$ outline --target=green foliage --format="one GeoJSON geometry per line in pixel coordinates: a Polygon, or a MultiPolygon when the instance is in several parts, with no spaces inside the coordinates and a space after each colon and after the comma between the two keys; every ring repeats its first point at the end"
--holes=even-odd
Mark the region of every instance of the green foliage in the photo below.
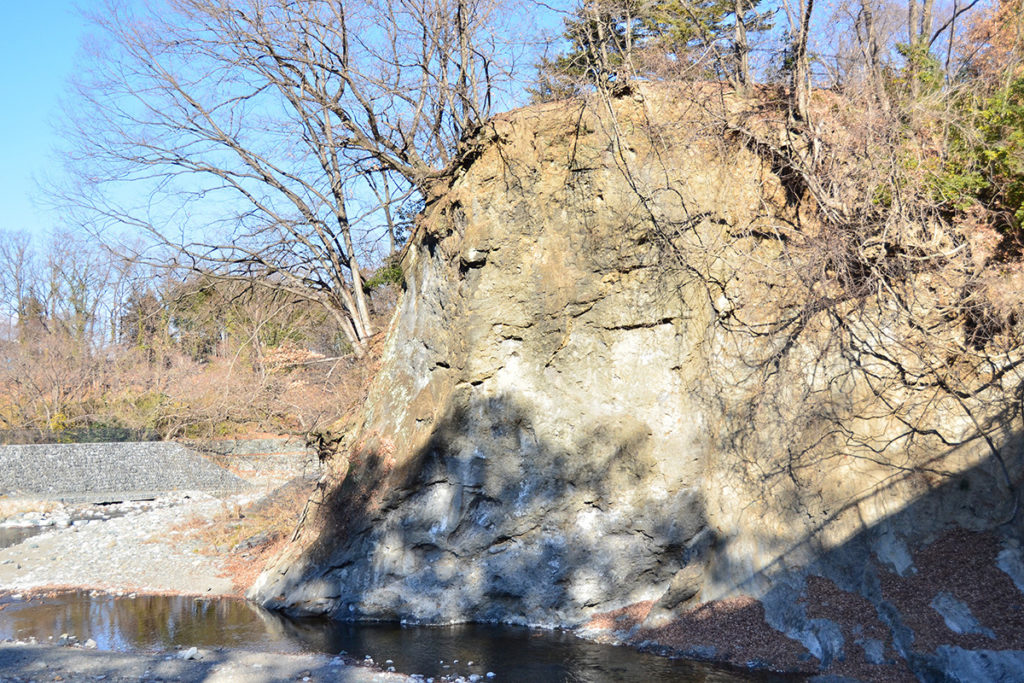
{"type": "MultiPolygon", "coordinates": [[[[680,58],[690,49],[731,40],[734,32],[736,9],[734,0],[658,0],[652,4],[650,12],[643,20],[652,39],[653,47],[680,58]]],[[[743,25],[748,33],[767,31],[772,28],[772,12],[762,12],[757,8],[763,4],[763,0],[750,0],[742,13],[743,25]]]]}
{"type": "Polygon", "coordinates": [[[965,211],[977,203],[979,197],[985,189],[987,184],[982,174],[963,158],[954,157],[946,160],[933,159],[916,164],[908,164],[910,170],[919,170],[925,173],[933,199],[941,205],[959,212],[965,211]]]}
{"type": "Polygon", "coordinates": [[[565,54],[542,65],[548,76],[562,83],[580,81],[591,83],[617,80],[620,70],[632,68],[633,53],[649,39],[648,16],[644,14],[645,6],[635,0],[589,0],[575,10],[569,18],[565,19],[563,37],[568,41],[569,49],[565,54]]]}
{"type": "Polygon", "coordinates": [[[912,44],[904,43],[897,44],[896,50],[904,60],[904,66],[896,82],[909,87],[911,91],[920,95],[933,93],[941,89],[944,83],[944,71],[940,62],[930,51],[926,41],[919,41],[912,44]]]}
{"type": "Polygon", "coordinates": [[[1005,231],[1020,232],[1024,226],[1024,79],[1019,79],[980,101],[970,101],[961,105],[961,126],[953,130],[946,158],[929,169],[930,184],[937,199],[950,208],[961,211],[977,201],[996,216],[995,226],[1005,231]]]}
{"type": "MultiPolygon", "coordinates": [[[[536,101],[549,101],[579,94],[583,86],[615,83],[625,76],[646,75],[641,57],[645,52],[667,57],[674,64],[690,63],[693,49],[731,40],[735,22],[735,3],[731,0],[585,0],[565,22],[563,37],[568,43],[567,51],[556,59],[542,59],[531,93],[536,101]]],[[[748,32],[766,31],[771,27],[770,13],[758,13],[757,8],[764,0],[749,1],[741,19],[748,32]]]]}
{"type": "Polygon", "coordinates": [[[1024,77],[995,93],[978,112],[979,123],[978,128],[983,145],[976,150],[980,166],[988,184],[984,191],[984,199],[1011,220],[1010,227],[1019,231],[1024,225],[1024,77]]]}
{"type": "Polygon", "coordinates": [[[219,316],[213,316],[209,314],[216,304],[220,303],[216,288],[211,285],[207,285],[193,289],[183,288],[173,299],[168,301],[171,325],[177,338],[178,345],[183,352],[196,361],[206,361],[213,355],[221,338],[222,326],[219,316]]]}
{"type": "Polygon", "coordinates": [[[400,265],[397,261],[390,261],[376,270],[373,275],[364,282],[364,290],[368,293],[374,289],[390,284],[394,284],[400,286],[404,286],[404,274],[400,265]]]}

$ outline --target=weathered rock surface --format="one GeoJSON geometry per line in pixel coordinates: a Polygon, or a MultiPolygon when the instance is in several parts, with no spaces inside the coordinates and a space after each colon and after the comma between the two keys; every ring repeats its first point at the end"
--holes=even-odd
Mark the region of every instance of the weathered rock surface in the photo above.
{"type": "MultiPolygon", "coordinates": [[[[273,608],[359,618],[437,622],[493,620],[576,627],[598,613],[650,600],[654,622],[704,601],[746,595],[765,599],[766,621],[801,643],[825,667],[853,646],[830,620],[808,616],[800,605],[804,577],[812,571],[869,600],[892,632],[887,642],[906,656],[913,639],[882,595],[874,560],[901,576],[916,572],[909,547],[935,538],[950,525],[987,530],[1004,521],[1010,506],[988,449],[969,434],[958,447],[931,440],[925,429],[912,440],[898,440],[903,406],[882,412],[877,394],[850,371],[850,361],[812,331],[794,348],[772,349],[776,363],[753,362],[767,352],[756,335],[743,336],[724,323],[739,305],[770,318],[791,297],[777,226],[809,220],[788,198],[782,177],[755,150],[724,139],[707,114],[688,110],[667,88],[611,103],[615,116],[576,104],[546,104],[500,117],[480,132],[471,162],[446,192],[432,200],[404,261],[407,290],[389,331],[383,362],[358,426],[344,444],[296,544],[255,586],[250,596],[273,608]]],[[[1013,478],[1021,472],[1018,425],[993,429],[1013,478]]],[[[951,412],[935,418],[968,424],[951,412]]],[[[1007,554],[1002,563],[1016,568],[1019,558],[1007,554]]]]}

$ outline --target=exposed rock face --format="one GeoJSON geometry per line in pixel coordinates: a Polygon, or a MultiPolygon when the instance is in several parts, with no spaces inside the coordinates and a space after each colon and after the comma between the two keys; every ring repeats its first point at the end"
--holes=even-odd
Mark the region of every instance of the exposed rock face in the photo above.
{"type": "MultiPolygon", "coordinates": [[[[1008,512],[1005,498],[977,492],[1001,490],[997,471],[977,438],[955,448],[929,440],[892,444],[902,422],[876,408],[880,398],[850,374],[842,356],[801,341],[766,379],[749,359],[764,350],[757,337],[733,334],[723,323],[738,305],[770,317],[791,295],[781,263],[785,240],[771,239],[779,224],[812,223],[767,161],[747,146],[724,140],[713,117],[677,103],[671,91],[654,91],[616,102],[606,111],[561,103],[502,116],[480,134],[473,162],[429,208],[404,264],[408,288],[390,330],[382,367],[355,433],[293,551],[264,575],[251,594],[269,606],[336,616],[433,622],[492,620],[574,626],[593,614],[652,600],[652,623],[704,600],[751,593],[780,608],[768,617],[823,658],[842,655],[842,637],[829,622],[786,614],[796,593],[778,592],[782,578],[811,566],[827,567],[848,586],[863,580],[863,561],[873,554],[899,572],[912,571],[905,543],[932,537],[950,523],[987,529],[1008,512]],[[842,443],[853,432],[870,458],[842,443]],[[916,467],[923,451],[928,451],[928,467],[916,467]],[[890,444],[872,451],[875,437],[890,444]]],[[[1017,449],[1003,449],[1015,474],[1017,449]]],[[[965,422],[950,411],[941,419],[965,422]]],[[[1007,429],[994,437],[1009,444],[1007,429]]]]}
{"type": "MultiPolygon", "coordinates": [[[[312,583],[298,565],[258,589],[265,598],[286,592],[289,606],[355,616],[441,621],[495,619],[552,624],[579,623],[589,611],[660,596],[672,578],[709,539],[700,484],[703,452],[699,444],[702,417],[694,408],[681,372],[701,327],[687,322],[708,312],[689,303],[674,277],[660,271],[649,247],[636,247],[637,232],[609,152],[589,150],[575,161],[587,170],[568,170],[574,144],[574,117],[558,115],[555,127],[533,129],[528,119],[499,121],[491,133],[504,141],[489,145],[451,192],[433,208],[427,235],[415,244],[406,263],[408,291],[392,328],[381,377],[373,389],[348,485],[359,465],[391,470],[392,485],[363,524],[347,527],[345,548],[327,551],[334,569],[312,583]],[[605,204],[615,205],[615,214],[602,215],[605,204]]],[[[711,202],[720,178],[706,177],[711,202]]],[[[745,175],[724,167],[723,174],[745,175]]]]}

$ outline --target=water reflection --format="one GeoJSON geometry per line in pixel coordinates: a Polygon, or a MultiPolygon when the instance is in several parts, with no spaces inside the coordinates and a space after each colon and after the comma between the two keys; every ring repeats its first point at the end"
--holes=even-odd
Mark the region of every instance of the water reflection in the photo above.
{"type": "Polygon", "coordinates": [[[390,659],[398,672],[439,676],[496,673],[499,680],[603,683],[607,681],[698,681],[785,680],[777,677],[723,671],[697,663],[662,658],[628,649],[595,644],[564,633],[494,625],[464,625],[445,627],[404,627],[394,624],[350,624],[321,619],[293,620],[238,599],[208,600],[175,596],[114,597],[102,594],[70,593],[24,601],[0,596],[0,639],[56,640],[66,632],[83,641],[92,638],[102,650],[157,650],[196,646],[203,648],[227,647],[282,652],[312,651],[335,654],[344,651],[357,660],[369,655],[384,667],[390,659]]]}
{"type": "Polygon", "coordinates": [[[179,596],[141,596],[134,598],[77,592],[23,601],[0,598],[0,639],[23,639],[34,637],[41,641],[56,639],[63,633],[72,634],[82,641],[92,638],[102,650],[163,650],[178,646],[219,647],[247,647],[280,651],[299,651],[302,644],[278,635],[279,629],[268,629],[265,620],[270,614],[243,600],[222,599],[208,600],[179,596]]]}
{"type": "Polygon", "coordinates": [[[10,547],[18,544],[30,537],[52,529],[47,527],[30,526],[32,527],[0,527],[0,549],[10,547]]]}
{"type": "Polygon", "coordinates": [[[439,627],[404,627],[393,624],[354,624],[303,620],[287,625],[292,636],[316,650],[330,652],[346,651],[359,660],[369,653],[380,664],[390,659],[398,671],[432,676],[484,674],[493,670],[505,681],[610,683],[614,681],[693,681],[722,682],[760,680],[793,680],[721,670],[698,663],[659,657],[626,648],[603,645],[583,640],[566,633],[500,625],[470,624],[439,627]]]}

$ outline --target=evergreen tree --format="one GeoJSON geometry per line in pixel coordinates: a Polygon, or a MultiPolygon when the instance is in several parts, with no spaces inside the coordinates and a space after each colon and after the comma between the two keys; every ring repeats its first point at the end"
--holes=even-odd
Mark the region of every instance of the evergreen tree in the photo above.
{"type": "Polygon", "coordinates": [[[565,22],[563,37],[568,43],[568,50],[558,58],[542,60],[533,91],[534,98],[542,101],[560,99],[578,94],[588,87],[612,87],[634,77],[652,77],[647,58],[655,54],[679,65],[692,63],[696,52],[712,52],[715,62],[733,64],[729,76],[737,75],[744,84],[748,78],[746,35],[750,33],[770,29],[769,15],[758,11],[761,0],[589,0],[577,8],[565,22]],[[716,59],[730,51],[736,58],[716,59]]]}

